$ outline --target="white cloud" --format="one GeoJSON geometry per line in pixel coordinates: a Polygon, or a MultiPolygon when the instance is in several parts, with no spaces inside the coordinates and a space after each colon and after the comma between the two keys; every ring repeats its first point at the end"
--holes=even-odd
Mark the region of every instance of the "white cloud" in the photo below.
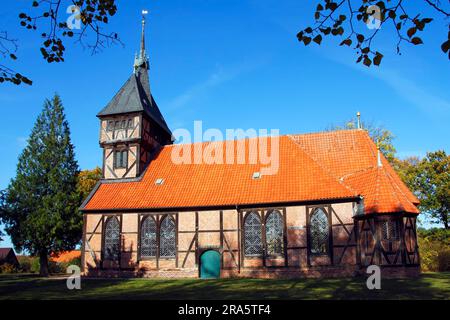
{"type": "Polygon", "coordinates": [[[215,87],[232,80],[244,73],[252,70],[260,66],[265,62],[261,61],[257,61],[250,63],[244,63],[240,65],[234,67],[228,68],[220,68],[212,73],[203,81],[194,85],[187,89],[182,93],[171,100],[167,105],[167,109],[170,110],[178,109],[187,105],[192,101],[202,95],[206,93],[215,87]]]}
{"type": "Polygon", "coordinates": [[[409,78],[401,76],[398,72],[391,70],[385,70],[378,73],[373,73],[380,79],[390,86],[400,96],[423,111],[428,112],[450,112],[450,103],[445,99],[431,92],[426,90],[416,82],[409,78]]]}
{"type": "Polygon", "coordinates": [[[448,114],[450,111],[450,102],[446,99],[435,93],[428,90],[422,85],[416,81],[411,77],[404,75],[398,70],[389,67],[385,64],[382,64],[379,68],[374,66],[367,68],[361,64],[357,64],[351,59],[345,58],[341,55],[324,55],[322,51],[316,50],[320,55],[328,59],[382,81],[394,90],[398,96],[407,101],[428,115],[433,115],[437,112],[448,114]]]}

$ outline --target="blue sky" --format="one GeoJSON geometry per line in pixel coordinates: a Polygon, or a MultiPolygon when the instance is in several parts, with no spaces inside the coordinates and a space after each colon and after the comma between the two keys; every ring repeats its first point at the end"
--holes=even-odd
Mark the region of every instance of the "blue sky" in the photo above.
{"type": "MultiPolygon", "coordinates": [[[[8,64],[34,80],[33,86],[0,85],[0,109],[2,121],[0,136],[3,143],[0,160],[0,189],[4,189],[15,174],[17,158],[23,147],[45,99],[58,92],[63,100],[70,125],[77,158],[82,169],[89,169],[101,164],[101,150],[98,145],[98,120],[95,115],[112,97],[131,73],[134,55],[139,45],[141,8],[150,9],[147,27],[147,48],[151,61],[150,75],[152,92],[171,129],[184,128],[193,130],[193,120],[203,120],[203,128],[256,128],[279,129],[282,134],[320,131],[334,123],[341,123],[353,117],[357,111],[361,111],[363,120],[386,127],[396,135],[395,144],[399,156],[423,155],[428,151],[443,149],[450,152],[450,117],[449,62],[439,48],[446,36],[445,23],[440,19],[433,22],[423,36],[424,45],[415,47],[403,45],[401,57],[396,54],[395,43],[388,32],[379,34],[376,43],[385,56],[380,68],[368,68],[354,63],[356,58],[352,50],[337,46],[339,39],[327,39],[320,47],[313,45],[305,47],[297,42],[296,32],[313,22],[315,1],[283,0],[178,0],[150,1],[146,0],[118,1],[118,13],[109,24],[108,30],[117,31],[125,46],[113,46],[94,56],[69,39],[64,64],[48,64],[42,60],[39,50],[39,32],[31,32],[19,27],[18,13],[29,9],[29,0],[3,2],[0,11],[1,25],[15,38],[20,39],[17,63],[8,64]]],[[[7,239],[0,245],[9,246],[11,242],[7,239]]]]}

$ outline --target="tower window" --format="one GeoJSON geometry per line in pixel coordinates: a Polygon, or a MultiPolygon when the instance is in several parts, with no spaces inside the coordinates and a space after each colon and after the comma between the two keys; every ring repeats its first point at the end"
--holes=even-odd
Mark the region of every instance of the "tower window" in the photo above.
{"type": "Polygon", "coordinates": [[[133,129],[134,122],[132,118],[128,118],[124,119],[115,121],[111,120],[108,121],[107,124],[106,130],[109,131],[116,131],[129,129],[133,129]]]}
{"type": "Polygon", "coordinates": [[[108,121],[107,124],[107,131],[113,131],[114,129],[114,121],[108,121]]]}
{"type": "Polygon", "coordinates": [[[118,150],[120,151],[115,151],[114,156],[114,166],[116,169],[121,168],[127,168],[128,162],[128,151],[126,150],[118,150]]]}

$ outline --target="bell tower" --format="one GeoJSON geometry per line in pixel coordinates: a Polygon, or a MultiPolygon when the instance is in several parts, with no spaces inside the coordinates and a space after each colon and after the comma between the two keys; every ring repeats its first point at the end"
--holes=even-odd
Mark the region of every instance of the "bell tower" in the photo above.
{"type": "Polygon", "coordinates": [[[149,59],[146,53],[145,44],[145,15],[148,11],[142,11],[142,28],[139,55],[135,56],[132,74],[107,105],[97,115],[100,121],[100,136],[99,140],[100,146],[103,150],[103,179],[125,179],[138,177],[143,173],[157,150],[162,146],[172,143],[172,134],[165,121],[151,93],[149,77],[149,59]]]}

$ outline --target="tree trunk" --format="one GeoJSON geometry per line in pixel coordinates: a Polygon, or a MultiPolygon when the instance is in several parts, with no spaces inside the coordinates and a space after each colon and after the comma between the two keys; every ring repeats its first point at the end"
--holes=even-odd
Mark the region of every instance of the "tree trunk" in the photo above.
{"type": "Polygon", "coordinates": [[[444,211],[445,212],[441,212],[440,216],[445,228],[446,229],[448,230],[449,228],[448,213],[444,211]]]}
{"type": "Polygon", "coordinates": [[[48,269],[48,257],[47,250],[44,250],[40,252],[39,260],[40,262],[40,276],[44,277],[48,277],[49,274],[48,269]]]}

